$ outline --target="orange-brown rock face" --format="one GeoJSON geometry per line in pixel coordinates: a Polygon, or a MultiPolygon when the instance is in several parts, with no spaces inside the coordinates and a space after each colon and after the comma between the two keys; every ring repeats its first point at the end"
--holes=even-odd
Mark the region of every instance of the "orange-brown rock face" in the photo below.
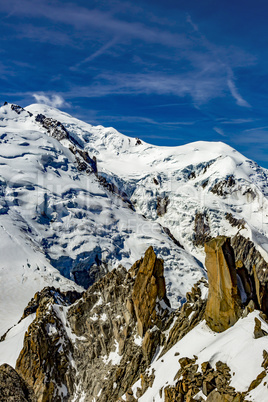
{"type": "Polygon", "coordinates": [[[152,327],[157,319],[157,314],[155,309],[157,300],[163,300],[168,303],[166,296],[165,280],[163,274],[164,270],[163,265],[163,261],[157,258],[152,247],[150,247],[146,252],[144,258],[134,264],[133,269],[138,271],[133,290],[132,297],[133,302],[138,324],[138,332],[140,336],[143,336],[147,330],[152,327]]]}
{"type": "Polygon", "coordinates": [[[209,294],[205,314],[205,318],[207,323],[211,329],[217,332],[222,332],[234,324],[239,318],[241,311],[241,300],[238,292],[234,253],[230,243],[230,239],[223,236],[219,236],[205,244],[206,259],[205,264],[207,269],[209,286],[209,294]]]}

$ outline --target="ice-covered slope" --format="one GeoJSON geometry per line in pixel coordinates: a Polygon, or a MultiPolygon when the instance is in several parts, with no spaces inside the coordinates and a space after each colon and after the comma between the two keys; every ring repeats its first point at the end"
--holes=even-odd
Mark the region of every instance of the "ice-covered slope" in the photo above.
{"type": "MultiPolygon", "coordinates": [[[[84,144],[79,124],[83,127],[90,127],[58,111],[49,109],[51,113],[48,117],[69,121],[70,138],[59,123],[54,123],[57,130],[52,133],[36,115],[49,111],[42,106],[29,107],[30,113],[21,108],[8,104],[0,108],[0,180],[1,186],[0,209],[0,253],[1,257],[0,274],[0,335],[18,321],[25,306],[36,291],[49,284],[63,288],[75,288],[75,284],[67,279],[73,279],[80,284],[88,286],[100,275],[120,263],[129,268],[151,244],[159,255],[165,259],[167,284],[169,295],[175,305],[192,285],[203,273],[199,265],[193,257],[174,243],[159,224],[146,219],[131,208],[129,202],[124,202],[121,195],[112,190],[92,172],[82,171],[77,162],[77,156],[69,148],[76,147],[82,151],[84,144]]],[[[123,141],[129,141],[114,131],[115,135],[123,141]]],[[[96,155],[98,151],[90,152],[90,156],[96,155]]],[[[103,148],[110,146],[104,143],[103,148]]],[[[100,128],[100,133],[106,130],[100,128]]]]}
{"type": "Polygon", "coordinates": [[[68,130],[90,154],[96,156],[99,170],[110,182],[114,183],[128,195],[137,210],[151,220],[156,221],[169,228],[172,234],[183,244],[186,249],[203,261],[204,256],[202,244],[202,235],[213,236],[221,234],[233,235],[239,230],[257,244],[263,256],[267,259],[268,244],[268,172],[226,144],[219,142],[197,142],[177,147],[159,147],[147,144],[137,139],[126,137],[112,128],[105,128],[101,126],[94,127],[71,117],[67,114],[47,106],[34,104],[26,108],[33,113],[42,113],[61,121],[68,130]]]}

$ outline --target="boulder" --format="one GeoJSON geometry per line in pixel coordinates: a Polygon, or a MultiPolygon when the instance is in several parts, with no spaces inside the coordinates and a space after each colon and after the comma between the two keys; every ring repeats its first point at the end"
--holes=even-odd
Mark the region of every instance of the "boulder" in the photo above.
{"type": "Polygon", "coordinates": [[[262,364],[261,366],[265,369],[267,369],[268,367],[268,354],[266,350],[263,350],[263,359],[264,359],[262,364]]]}
{"type": "Polygon", "coordinates": [[[268,334],[266,331],[262,330],[261,326],[261,322],[256,316],[255,319],[254,334],[254,338],[256,339],[260,338],[264,336],[267,336],[268,334]]]}
{"type": "Polygon", "coordinates": [[[217,390],[213,390],[209,395],[210,396],[208,396],[206,401],[209,402],[227,402],[227,399],[223,396],[225,395],[220,394],[217,390]]]}

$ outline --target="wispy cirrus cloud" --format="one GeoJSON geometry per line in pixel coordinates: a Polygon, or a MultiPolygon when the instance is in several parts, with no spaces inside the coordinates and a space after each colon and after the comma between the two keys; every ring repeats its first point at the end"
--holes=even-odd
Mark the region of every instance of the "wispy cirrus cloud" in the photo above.
{"type": "Polygon", "coordinates": [[[40,0],[37,6],[35,1],[29,0],[24,0],[23,3],[18,0],[11,0],[8,2],[0,2],[0,12],[7,12],[11,15],[23,16],[35,18],[45,18],[51,21],[72,26],[80,31],[81,35],[83,31],[87,32],[93,29],[98,30],[102,33],[105,32],[112,33],[125,39],[126,37],[138,39],[150,43],[157,43],[168,46],[173,46],[177,47],[191,42],[183,34],[173,33],[162,29],[149,27],[138,21],[130,22],[117,18],[110,12],[105,12],[99,9],[90,9],[67,3],[63,6],[57,3],[50,3],[40,0]]]}
{"type": "Polygon", "coordinates": [[[223,130],[219,127],[213,127],[213,130],[220,135],[224,137],[226,137],[226,135],[223,130]]]}
{"type": "Polygon", "coordinates": [[[16,36],[17,31],[17,36],[21,39],[28,39],[34,42],[43,43],[47,43],[55,45],[62,46],[68,45],[75,46],[76,43],[68,32],[64,32],[59,29],[54,28],[50,27],[49,30],[47,27],[43,26],[26,23],[17,24],[15,31],[14,29],[12,34],[16,36]]]}
{"type": "Polygon", "coordinates": [[[221,119],[221,124],[232,125],[237,125],[251,123],[256,121],[258,119],[248,118],[236,118],[238,119],[233,119],[225,120],[221,119]]]}
{"type": "Polygon", "coordinates": [[[195,124],[195,122],[193,121],[162,121],[146,117],[140,116],[130,116],[126,115],[114,116],[110,116],[105,114],[104,118],[109,121],[112,122],[119,122],[138,123],[159,126],[173,127],[186,126],[190,126],[195,124]]]}
{"type": "MultiPolygon", "coordinates": [[[[133,66],[140,60],[139,71],[132,74],[123,72],[124,65],[130,65],[129,60],[120,65],[121,71],[114,73],[111,81],[105,74],[106,64],[102,68],[102,74],[96,73],[91,79],[90,94],[85,97],[106,96],[113,92],[117,94],[168,94],[183,97],[189,96],[195,102],[202,104],[214,98],[225,96],[228,90],[238,106],[250,108],[250,104],[242,96],[239,89],[235,83],[233,69],[242,65],[250,65],[254,62],[254,58],[243,50],[232,47],[217,46],[207,39],[190,15],[180,21],[180,28],[176,30],[162,24],[161,18],[155,18],[154,23],[149,24],[143,19],[134,18],[130,20],[122,17],[121,2],[115,2],[115,11],[111,6],[109,11],[94,7],[94,3],[89,8],[70,3],[50,2],[39,0],[38,4],[32,0],[10,0],[6,2],[0,2],[0,11],[9,13],[9,17],[14,16],[21,17],[23,21],[44,19],[53,25],[48,27],[41,24],[19,23],[17,29],[18,34],[33,41],[45,42],[63,46],[68,45],[76,45],[82,49],[81,53],[82,57],[67,67],[71,72],[76,73],[91,67],[93,61],[108,54],[112,47],[118,44],[122,45],[119,52],[123,58],[124,52],[129,52],[129,45],[133,42],[140,51],[132,57],[133,66]],[[150,58],[150,62],[145,62],[149,47],[154,59],[150,58]],[[165,73],[165,67],[164,59],[169,59],[170,66],[165,73]],[[92,37],[94,37],[94,46],[92,46],[92,37]],[[187,74],[184,65],[188,66],[187,74]],[[96,44],[100,45],[96,51],[96,44]]],[[[129,14],[132,6],[136,17],[138,13],[136,7],[129,3],[123,7],[129,14]]],[[[72,87],[72,77],[66,77],[72,87]]],[[[85,86],[78,89],[85,93],[85,86]]],[[[114,60],[119,55],[115,51],[114,60]]]]}
{"type": "Polygon", "coordinates": [[[0,79],[8,80],[8,78],[15,75],[13,68],[4,64],[0,61],[0,79]]]}
{"type": "MultiPolygon", "coordinates": [[[[237,136],[236,139],[237,142],[245,144],[257,144],[262,145],[264,152],[267,148],[268,142],[268,130],[262,130],[254,129],[253,134],[248,132],[250,131],[248,130],[244,130],[241,135],[237,136]]],[[[268,159],[268,155],[267,153],[267,157],[268,159]]]]}
{"type": "Polygon", "coordinates": [[[240,106],[248,108],[252,106],[244,99],[242,97],[239,93],[237,88],[236,87],[234,83],[231,79],[228,79],[227,82],[227,84],[233,97],[236,101],[236,103],[240,106]]]}
{"type": "Polygon", "coordinates": [[[225,80],[219,76],[203,76],[196,80],[190,73],[174,75],[170,75],[162,73],[135,73],[129,74],[119,73],[115,74],[105,73],[98,75],[95,80],[89,86],[72,86],[67,92],[68,98],[79,96],[88,98],[97,97],[102,97],[110,95],[137,95],[142,94],[173,95],[181,97],[190,96],[194,102],[201,104],[218,96],[224,96],[225,86],[225,80]]]}
{"type": "MultiPolygon", "coordinates": [[[[211,68],[210,63],[214,64],[214,69],[217,63],[216,70],[221,69],[228,78],[227,81],[227,85],[233,98],[234,98],[237,104],[242,107],[251,107],[249,103],[242,97],[237,88],[234,82],[234,78],[233,67],[237,67],[243,65],[252,65],[255,61],[255,57],[251,56],[251,54],[249,58],[245,52],[238,49],[231,48],[227,50],[223,47],[216,46],[207,39],[206,36],[201,33],[197,24],[194,23],[190,15],[188,15],[187,20],[190,25],[197,34],[198,35],[203,46],[205,48],[212,53],[213,57],[213,61],[211,60],[209,64],[205,60],[206,68],[211,68]]],[[[202,57],[202,53],[194,52],[192,57],[202,57]]]]}
{"type": "Polygon", "coordinates": [[[92,61],[106,53],[118,40],[118,37],[115,37],[104,44],[96,51],[91,54],[91,55],[87,57],[83,60],[78,63],[74,66],[70,67],[71,70],[76,70],[80,68],[83,65],[92,61]]]}

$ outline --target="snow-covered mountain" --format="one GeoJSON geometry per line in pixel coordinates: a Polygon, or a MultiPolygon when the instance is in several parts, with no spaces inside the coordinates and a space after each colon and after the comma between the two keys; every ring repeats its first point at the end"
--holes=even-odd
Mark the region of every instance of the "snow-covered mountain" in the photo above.
{"type": "MultiPolygon", "coordinates": [[[[0,335],[20,319],[24,307],[35,292],[47,285],[77,288],[74,283],[65,279],[70,279],[87,288],[98,277],[120,263],[128,268],[152,245],[160,257],[165,258],[167,274],[168,292],[175,306],[184,297],[189,287],[203,275],[203,270],[195,259],[173,241],[159,224],[148,219],[136,212],[122,190],[115,188],[105,181],[100,168],[98,175],[92,172],[92,166],[84,161],[91,161],[97,150],[83,156],[82,152],[87,150],[78,121],[54,109],[49,109],[51,113],[45,121],[43,114],[49,111],[42,105],[28,107],[29,111],[13,105],[8,104],[0,108],[0,153],[1,205],[0,225],[1,231],[1,252],[0,335]],[[61,126],[58,118],[64,117],[73,123],[61,126]],[[12,290],[16,288],[16,299],[12,290]]],[[[125,137],[114,132],[120,142],[125,137]]],[[[80,122],[81,127],[92,128],[80,122]]],[[[87,131],[88,138],[92,135],[87,131]]]]}
{"type": "MultiPolygon", "coordinates": [[[[65,291],[81,292],[89,287],[89,296],[84,296],[81,305],[90,298],[96,302],[89,304],[93,312],[88,320],[100,322],[98,332],[105,334],[106,313],[100,314],[99,309],[103,302],[100,291],[90,293],[91,285],[118,266],[119,278],[112,279],[120,282],[122,266],[129,270],[151,245],[158,258],[164,259],[166,291],[171,304],[169,327],[165,329],[167,314],[163,315],[162,341],[171,332],[178,312],[172,313],[173,309],[181,306],[192,286],[207,274],[204,265],[204,243],[219,235],[233,236],[238,233],[253,242],[246,244],[252,255],[254,246],[259,253],[254,255],[254,282],[260,305],[267,299],[263,296],[267,282],[267,270],[262,268],[268,259],[268,172],[224,143],[197,142],[177,147],[157,147],[123,135],[112,128],[92,126],[49,106],[36,104],[23,108],[9,103],[0,108],[0,256],[0,337],[13,326],[0,343],[0,363],[9,363],[14,367],[23,344],[24,334],[30,324],[37,329],[35,309],[39,310],[49,337],[59,333],[74,345],[78,337],[71,332],[78,329],[67,319],[70,302],[54,290],[44,294],[44,307],[37,297],[36,306],[18,323],[26,306],[35,293],[48,286],[65,291]],[[259,270],[263,270],[264,284],[257,282],[262,278],[259,270]],[[54,315],[52,321],[46,321],[50,314],[54,315]],[[54,302],[48,301],[52,294],[54,302]],[[62,307],[51,307],[53,303],[62,307]]],[[[161,350],[157,349],[159,359],[152,362],[148,375],[155,372],[157,381],[142,396],[141,401],[164,400],[159,393],[161,387],[173,386],[178,352],[192,358],[196,353],[200,364],[206,359],[215,364],[217,359],[228,360],[233,371],[243,360],[242,349],[238,351],[238,357],[229,359],[236,344],[229,349],[224,346],[232,337],[243,336],[243,345],[253,345],[243,334],[251,329],[258,314],[254,313],[242,323],[212,339],[216,336],[202,321],[167,351],[163,366],[160,358],[161,350]],[[170,364],[170,371],[165,369],[170,364]]],[[[233,377],[232,384],[241,392],[248,388],[248,382],[255,379],[262,362],[261,351],[265,341],[262,337],[258,349],[258,363],[242,385],[241,375],[233,377]]],[[[127,311],[119,304],[114,311],[107,311],[115,322],[122,313],[125,328],[127,311]]],[[[137,336],[134,320],[130,326],[133,345],[141,346],[143,341],[137,336]]],[[[119,348],[121,323],[111,330],[119,348]]],[[[112,289],[106,296],[108,309],[113,308],[109,300],[118,294],[112,289]]],[[[133,378],[132,388],[134,395],[143,382],[133,378]]],[[[122,288],[130,287],[130,278],[124,273],[122,288]]],[[[82,398],[84,392],[77,390],[77,400],[96,400],[82,398]]],[[[254,354],[253,349],[244,360],[248,363],[254,354]]],[[[81,374],[70,357],[70,366],[81,374]]],[[[253,400],[266,393],[262,391],[252,396],[253,400]]],[[[202,302],[198,308],[203,306],[206,294],[201,292],[202,302]]],[[[240,266],[248,269],[245,257],[240,266]]],[[[157,315],[164,305],[160,300],[157,315]]],[[[110,352],[119,360],[117,350],[110,352]]],[[[262,328],[268,328],[262,316],[262,328]]],[[[242,255],[244,250],[238,250],[237,255],[242,255]]]]}
{"type": "MultiPolygon", "coordinates": [[[[186,292],[202,274],[200,267],[189,253],[204,262],[203,239],[220,234],[234,235],[238,230],[255,242],[265,257],[268,250],[268,218],[267,214],[268,172],[224,143],[199,142],[177,147],[157,147],[123,135],[112,128],[94,127],[51,107],[35,104],[23,109],[14,105],[7,104],[0,109],[1,163],[0,167],[1,183],[1,220],[3,257],[2,279],[6,283],[10,282],[9,265],[19,270],[19,282],[38,267],[42,274],[38,271],[37,279],[32,283],[37,283],[42,276],[47,278],[29,292],[37,291],[46,283],[51,284],[55,281],[66,282],[62,277],[73,279],[82,286],[89,286],[100,271],[105,272],[119,263],[129,268],[152,244],[160,257],[165,259],[169,295],[174,305],[185,296],[186,292]],[[91,174],[92,165],[86,164],[82,152],[86,152],[91,161],[96,157],[98,176],[91,174]],[[176,245],[162,227],[183,245],[187,253],[176,245]],[[73,153],[75,147],[80,153],[73,153]],[[10,260],[10,252],[15,258],[10,260]],[[54,266],[59,272],[53,271],[54,266]]],[[[9,293],[0,292],[6,304],[9,293]]]]}
{"type": "Polygon", "coordinates": [[[195,236],[195,214],[202,214],[210,236],[216,236],[220,234],[235,234],[238,228],[242,229],[244,235],[258,244],[262,253],[267,256],[268,250],[268,216],[267,212],[268,204],[268,171],[224,143],[218,142],[198,142],[176,147],[160,147],[151,145],[137,139],[124,136],[112,128],[96,127],[84,123],[66,114],[45,105],[32,105],[25,109],[35,114],[40,113],[58,120],[62,122],[68,131],[90,155],[96,155],[99,171],[108,181],[115,184],[126,193],[138,212],[170,229],[172,233],[186,249],[203,261],[204,254],[203,249],[196,246],[195,236]]]}

